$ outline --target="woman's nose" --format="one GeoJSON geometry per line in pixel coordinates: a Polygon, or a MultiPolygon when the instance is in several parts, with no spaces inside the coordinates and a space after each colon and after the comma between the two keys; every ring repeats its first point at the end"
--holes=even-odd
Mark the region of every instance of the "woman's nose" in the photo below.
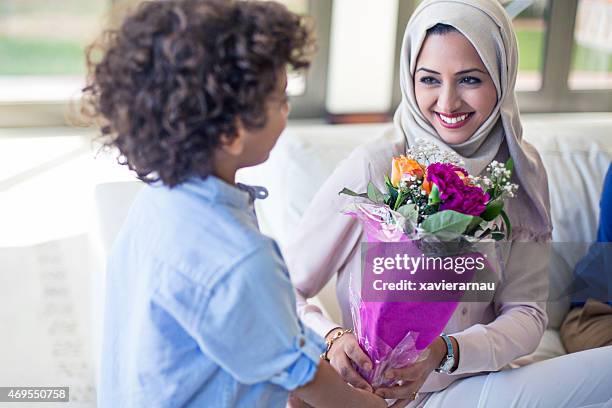
{"type": "Polygon", "coordinates": [[[459,94],[454,86],[446,85],[440,89],[440,93],[438,97],[437,104],[439,110],[443,113],[452,113],[460,109],[461,105],[461,99],[459,94]]]}

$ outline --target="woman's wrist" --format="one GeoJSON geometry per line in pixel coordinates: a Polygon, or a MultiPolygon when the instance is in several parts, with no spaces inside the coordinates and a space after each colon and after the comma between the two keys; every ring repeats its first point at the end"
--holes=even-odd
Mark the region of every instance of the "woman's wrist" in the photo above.
{"type": "MultiPolygon", "coordinates": [[[[437,337],[432,344],[432,357],[435,364],[434,368],[438,368],[442,365],[446,358],[448,353],[447,346],[445,342],[441,337],[437,337]]],[[[451,343],[453,349],[454,363],[451,372],[455,371],[458,367],[459,361],[459,348],[457,340],[452,336],[448,336],[451,343]]]]}
{"type": "Polygon", "coordinates": [[[321,356],[321,358],[327,361],[330,361],[329,354],[334,344],[338,341],[346,334],[352,333],[352,329],[337,328],[331,331],[326,336],[326,348],[325,352],[321,356]]]}
{"type": "Polygon", "coordinates": [[[336,327],[332,329],[327,332],[324,337],[324,341],[327,343],[336,333],[344,330],[344,328],[339,326],[336,327]]]}
{"type": "Polygon", "coordinates": [[[454,355],[454,364],[450,372],[454,372],[458,367],[460,359],[460,354],[459,345],[457,341],[453,336],[449,336],[453,349],[454,355]]]}
{"type": "Polygon", "coordinates": [[[442,364],[446,357],[447,353],[447,347],[445,341],[441,337],[437,337],[432,344],[432,356],[434,368],[438,368],[442,364]]]}

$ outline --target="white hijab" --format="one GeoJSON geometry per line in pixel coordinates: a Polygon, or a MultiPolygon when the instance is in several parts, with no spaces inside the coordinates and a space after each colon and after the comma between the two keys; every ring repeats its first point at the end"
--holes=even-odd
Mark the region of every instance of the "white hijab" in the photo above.
{"type": "Polygon", "coordinates": [[[406,137],[408,146],[413,146],[418,139],[424,139],[446,150],[451,149],[461,156],[470,174],[479,175],[492,160],[505,161],[510,155],[514,161],[515,177],[520,187],[517,197],[507,202],[508,210],[514,229],[513,238],[518,239],[547,239],[551,234],[550,206],[546,173],[538,153],[531,144],[523,140],[518,106],[514,92],[518,66],[517,40],[509,17],[501,5],[496,0],[425,0],[416,9],[407,26],[403,40],[400,65],[400,81],[402,100],[395,114],[394,120],[396,129],[406,137]],[[461,144],[449,145],[442,141],[433,127],[420,111],[416,101],[414,89],[414,76],[418,55],[426,36],[426,31],[439,23],[452,26],[465,36],[473,45],[493,80],[497,93],[497,103],[492,113],[471,138],[461,144]]]}

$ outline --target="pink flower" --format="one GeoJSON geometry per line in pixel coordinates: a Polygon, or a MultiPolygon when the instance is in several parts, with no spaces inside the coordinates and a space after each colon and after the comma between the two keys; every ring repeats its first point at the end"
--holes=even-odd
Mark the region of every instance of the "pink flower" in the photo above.
{"type": "Polygon", "coordinates": [[[439,191],[439,196],[442,203],[439,210],[452,210],[469,215],[478,216],[485,210],[486,204],[489,200],[489,195],[484,192],[480,187],[470,185],[466,185],[460,174],[464,176],[468,175],[466,170],[454,165],[447,163],[433,163],[427,167],[427,180],[437,186],[439,191]]]}

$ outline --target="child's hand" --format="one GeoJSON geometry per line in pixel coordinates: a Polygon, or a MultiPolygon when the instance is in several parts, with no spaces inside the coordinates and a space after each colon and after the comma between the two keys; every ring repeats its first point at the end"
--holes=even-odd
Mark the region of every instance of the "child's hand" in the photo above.
{"type": "Polygon", "coordinates": [[[352,364],[353,361],[360,367],[367,371],[372,370],[372,363],[368,357],[361,348],[354,334],[350,333],[346,333],[334,342],[328,354],[329,362],[345,381],[357,388],[372,392],[373,390],[371,386],[355,369],[352,364]]]}

